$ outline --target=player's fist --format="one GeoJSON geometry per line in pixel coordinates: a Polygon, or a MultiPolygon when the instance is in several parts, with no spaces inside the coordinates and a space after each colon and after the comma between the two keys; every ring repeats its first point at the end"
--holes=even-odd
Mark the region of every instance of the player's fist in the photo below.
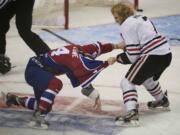
{"type": "Polygon", "coordinates": [[[115,50],[116,49],[123,49],[124,51],[125,47],[125,44],[122,40],[122,42],[115,44],[113,44],[115,50]]]}
{"type": "Polygon", "coordinates": [[[115,63],[116,62],[116,58],[114,57],[109,57],[107,60],[109,65],[111,65],[115,63]]]}
{"type": "Polygon", "coordinates": [[[101,111],[101,101],[99,96],[98,96],[95,101],[94,107],[96,111],[101,111]]]}

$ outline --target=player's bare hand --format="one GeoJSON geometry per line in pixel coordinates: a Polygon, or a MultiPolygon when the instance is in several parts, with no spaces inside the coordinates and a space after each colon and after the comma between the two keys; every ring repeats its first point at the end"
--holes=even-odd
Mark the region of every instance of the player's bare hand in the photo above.
{"type": "Polygon", "coordinates": [[[101,111],[101,101],[99,96],[98,96],[95,101],[94,107],[96,111],[101,111]]]}
{"type": "Polygon", "coordinates": [[[115,63],[116,62],[116,58],[114,57],[109,57],[107,60],[109,65],[111,65],[115,63]]]}
{"type": "Polygon", "coordinates": [[[114,47],[114,49],[124,49],[125,47],[125,43],[123,42],[121,42],[113,45],[114,47]]]}

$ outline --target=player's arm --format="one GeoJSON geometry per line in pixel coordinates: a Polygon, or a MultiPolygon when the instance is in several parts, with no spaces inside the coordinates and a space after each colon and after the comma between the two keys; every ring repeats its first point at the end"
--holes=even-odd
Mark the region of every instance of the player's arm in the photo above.
{"type": "Polygon", "coordinates": [[[116,44],[113,44],[113,48],[116,49],[120,49],[125,50],[125,46],[126,46],[124,41],[121,42],[116,44]]]}
{"type": "Polygon", "coordinates": [[[114,49],[120,49],[124,48],[123,45],[124,44],[117,43],[119,44],[106,43],[102,44],[104,43],[97,42],[96,44],[90,44],[82,46],[80,46],[78,47],[79,51],[85,55],[90,57],[95,58],[100,55],[103,54],[110,52],[114,49]]]}
{"type": "Polygon", "coordinates": [[[119,54],[115,57],[110,57],[106,60],[108,61],[105,61],[106,65],[106,67],[110,65],[113,65],[117,60],[118,63],[125,64],[131,64],[131,63],[126,53],[124,52],[119,54]]]}
{"type": "MultiPolygon", "coordinates": [[[[118,63],[125,64],[131,64],[131,63],[126,53],[125,54],[126,50],[126,46],[124,41],[121,42],[115,45],[116,48],[124,50],[124,52],[119,54],[116,56],[116,60],[118,63]]],[[[113,59],[111,58],[113,61],[114,59],[113,57],[113,59]]]]}
{"type": "Polygon", "coordinates": [[[82,46],[79,48],[78,48],[80,51],[81,52],[84,54],[92,57],[95,58],[100,55],[104,53],[106,53],[111,51],[115,48],[113,48],[113,44],[107,43],[103,44],[99,42],[98,42],[94,44],[90,44],[82,46]]]}
{"type": "Polygon", "coordinates": [[[113,65],[116,61],[116,57],[109,57],[107,60],[108,65],[113,65]]]}
{"type": "Polygon", "coordinates": [[[123,40],[122,42],[118,43],[113,44],[115,43],[105,43],[105,44],[98,42],[98,43],[100,47],[101,53],[100,54],[108,53],[109,52],[113,50],[114,49],[120,49],[124,50],[125,48],[125,44],[123,40]]]}

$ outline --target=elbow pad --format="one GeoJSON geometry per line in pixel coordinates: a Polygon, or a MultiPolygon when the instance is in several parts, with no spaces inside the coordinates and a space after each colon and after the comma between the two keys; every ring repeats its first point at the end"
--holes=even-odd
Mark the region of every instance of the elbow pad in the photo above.
{"type": "Polygon", "coordinates": [[[120,53],[122,54],[118,54],[116,58],[117,62],[118,62],[122,64],[131,64],[130,60],[129,59],[126,54],[127,53],[120,53]]]}

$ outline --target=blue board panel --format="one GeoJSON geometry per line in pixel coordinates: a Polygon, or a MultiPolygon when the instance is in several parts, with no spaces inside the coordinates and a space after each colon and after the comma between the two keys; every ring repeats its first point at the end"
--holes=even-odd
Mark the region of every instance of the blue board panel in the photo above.
{"type": "MultiPolygon", "coordinates": [[[[115,43],[120,41],[121,39],[119,33],[119,27],[117,24],[113,23],[109,24],[107,24],[94,26],[77,28],[66,30],[54,30],[54,32],[69,40],[74,43],[79,44],[86,44],[95,42],[99,41],[104,42],[108,42],[115,43]]],[[[158,31],[169,38],[176,38],[180,39],[180,15],[176,15],[172,16],[168,16],[153,18],[151,19],[157,28],[158,31]]],[[[46,32],[43,32],[39,34],[44,40],[54,42],[63,42],[63,41],[52,35],[46,32]]],[[[176,45],[180,44],[180,41],[176,40],[171,40],[169,41],[171,45],[176,45]]]]}

